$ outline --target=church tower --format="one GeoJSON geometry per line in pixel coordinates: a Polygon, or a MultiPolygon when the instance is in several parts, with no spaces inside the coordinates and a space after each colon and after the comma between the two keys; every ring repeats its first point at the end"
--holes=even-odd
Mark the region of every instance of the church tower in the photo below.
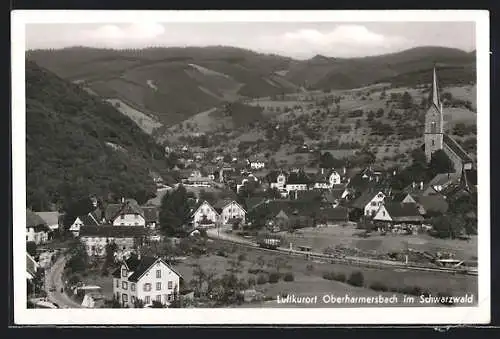
{"type": "Polygon", "coordinates": [[[424,135],[425,151],[427,162],[430,162],[432,153],[443,148],[443,123],[442,104],[439,98],[439,92],[435,67],[433,70],[433,76],[430,100],[430,104],[425,117],[424,135]]]}

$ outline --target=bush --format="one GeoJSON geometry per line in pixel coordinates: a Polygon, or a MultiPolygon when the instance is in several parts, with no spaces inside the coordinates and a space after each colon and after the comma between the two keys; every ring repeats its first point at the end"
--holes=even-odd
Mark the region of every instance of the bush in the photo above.
{"type": "Polygon", "coordinates": [[[249,277],[248,280],[248,286],[255,286],[256,282],[256,279],[253,277],[249,277]]]}
{"type": "Polygon", "coordinates": [[[221,250],[218,250],[216,253],[217,256],[226,257],[228,257],[228,255],[225,251],[221,250]]]}
{"type": "Polygon", "coordinates": [[[357,287],[363,286],[364,280],[363,274],[359,271],[355,272],[354,272],[350,275],[348,281],[347,279],[347,283],[353,286],[359,286],[357,287]]]}
{"type": "Polygon", "coordinates": [[[339,273],[334,276],[334,280],[341,282],[345,282],[346,280],[346,275],[343,273],[339,273]]]}
{"type": "Polygon", "coordinates": [[[272,272],[269,276],[269,282],[273,284],[278,282],[280,278],[280,275],[276,272],[272,272]]]}
{"type": "Polygon", "coordinates": [[[294,277],[293,273],[289,272],[285,274],[283,280],[287,282],[289,282],[294,281],[294,277]]]}
{"type": "Polygon", "coordinates": [[[371,290],[384,292],[388,291],[388,287],[384,284],[380,282],[375,282],[370,285],[371,290]]]}
{"type": "Polygon", "coordinates": [[[259,275],[257,279],[257,284],[261,285],[266,283],[268,282],[268,278],[264,275],[259,275]]]}
{"type": "Polygon", "coordinates": [[[324,272],[322,276],[323,276],[324,279],[329,280],[335,280],[335,273],[333,272],[324,272]]]}

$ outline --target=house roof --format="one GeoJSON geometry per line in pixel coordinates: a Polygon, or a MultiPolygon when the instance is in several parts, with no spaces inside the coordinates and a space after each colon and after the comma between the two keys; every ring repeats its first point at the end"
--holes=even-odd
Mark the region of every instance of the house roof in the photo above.
{"type": "Polygon", "coordinates": [[[433,188],[436,186],[441,186],[445,187],[458,179],[457,175],[454,173],[439,173],[427,183],[424,187],[424,191],[428,190],[429,188],[433,188]]]}
{"type": "Polygon", "coordinates": [[[324,195],[322,191],[318,190],[308,190],[306,191],[298,191],[297,194],[297,198],[298,200],[311,201],[319,201],[323,200],[324,195]]]}
{"type": "Polygon", "coordinates": [[[146,235],[147,231],[146,227],[140,226],[116,226],[110,225],[90,226],[86,225],[81,227],[80,232],[80,237],[89,237],[124,238],[128,238],[141,237],[146,235]]]}
{"type": "Polygon", "coordinates": [[[138,214],[144,217],[144,213],[135,200],[131,199],[127,199],[124,203],[116,204],[107,204],[105,211],[105,217],[108,222],[111,222],[116,219],[119,215],[124,214],[138,214]]]}
{"type": "Polygon", "coordinates": [[[429,196],[424,196],[418,197],[417,202],[423,207],[426,212],[435,212],[446,213],[448,209],[449,205],[445,198],[441,195],[427,195],[429,196]]]}
{"type": "MultiPolygon", "coordinates": [[[[99,220],[98,220],[90,213],[88,213],[88,214],[80,216],[77,217],[78,218],[79,218],[82,223],[87,226],[98,226],[99,224],[99,220]]],[[[76,216],[75,218],[72,222],[73,224],[75,220],[76,220],[76,216]]]]}
{"type": "Polygon", "coordinates": [[[140,260],[133,263],[129,260],[126,262],[128,269],[134,272],[127,279],[132,282],[136,282],[154,265],[157,261],[161,261],[163,263],[176,274],[180,277],[182,277],[180,273],[179,273],[166,262],[160,258],[156,257],[144,256],[140,260]]]}
{"type": "Polygon", "coordinates": [[[40,218],[44,220],[44,222],[48,225],[55,225],[59,224],[59,212],[55,211],[51,211],[49,212],[36,212],[36,213],[40,218]]]}
{"type": "Polygon", "coordinates": [[[206,200],[203,200],[198,202],[193,209],[193,211],[192,215],[194,215],[199,209],[203,204],[205,204],[207,205],[212,209],[218,214],[217,210],[206,200]]]}
{"type": "Polygon", "coordinates": [[[291,173],[288,177],[287,181],[287,185],[290,184],[309,184],[310,182],[310,178],[304,173],[306,172],[299,172],[297,173],[291,173]]]}
{"type": "Polygon", "coordinates": [[[413,197],[413,200],[416,200],[414,196],[411,194],[407,192],[398,192],[393,195],[392,201],[400,203],[401,202],[402,202],[409,194],[412,199],[413,197]]]}
{"type": "MultiPolygon", "coordinates": [[[[467,153],[453,138],[446,134],[444,134],[443,137],[443,142],[465,163],[472,163],[473,161],[472,159],[467,153]]],[[[460,169],[455,169],[458,170],[460,169]]]]}
{"type": "Polygon", "coordinates": [[[352,202],[351,207],[360,209],[364,209],[367,204],[379,193],[383,193],[382,190],[370,189],[368,189],[363,192],[364,193],[352,202]]]}
{"type": "Polygon", "coordinates": [[[234,201],[235,200],[231,199],[225,198],[226,199],[221,199],[214,203],[213,207],[217,210],[221,210],[226,206],[234,201]]]}
{"type": "Polygon", "coordinates": [[[157,222],[159,218],[159,211],[157,207],[153,206],[142,206],[143,214],[144,212],[144,217],[146,222],[157,222]]]}
{"type": "Polygon", "coordinates": [[[393,220],[394,221],[418,221],[423,219],[418,208],[418,205],[414,203],[404,203],[390,202],[383,205],[393,220]]]}
{"type": "Polygon", "coordinates": [[[32,211],[33,210],[27,209],[26,210],[26,225],[27,229],[29,227],[46,226],[47,228],[47,223],[37,214],[32,211]]]}

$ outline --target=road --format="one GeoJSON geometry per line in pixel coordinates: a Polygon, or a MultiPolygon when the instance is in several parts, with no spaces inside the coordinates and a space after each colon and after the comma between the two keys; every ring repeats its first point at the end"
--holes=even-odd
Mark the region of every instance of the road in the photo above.
{"type": "Polygon", "coordinates": [[[62,275],[66,261],[66,256],[62,256],[46,271],[46,282],[45,286],[47,294],[47,298],[51,301],[55,303],[61,308],[82,308],[80,304],[74,301],[63,292],[61,294],[61,289],[63,286],[62,275]],[[55,287],[56,290],[52,292],[50,290],[51,287],[55,287]]]}

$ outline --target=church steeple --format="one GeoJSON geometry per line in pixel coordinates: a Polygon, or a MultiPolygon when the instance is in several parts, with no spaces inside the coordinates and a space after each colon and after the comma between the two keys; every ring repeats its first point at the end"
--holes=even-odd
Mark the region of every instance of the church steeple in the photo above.
{"type": "Polygon", "coordinates": [[[434,104],[439,111],[441,109],[439,95],[438,83],[437,82],[436,69],[434,65],[433,72],[432,90],[431,93],[431,100],[432,104],[434,104]]]}

